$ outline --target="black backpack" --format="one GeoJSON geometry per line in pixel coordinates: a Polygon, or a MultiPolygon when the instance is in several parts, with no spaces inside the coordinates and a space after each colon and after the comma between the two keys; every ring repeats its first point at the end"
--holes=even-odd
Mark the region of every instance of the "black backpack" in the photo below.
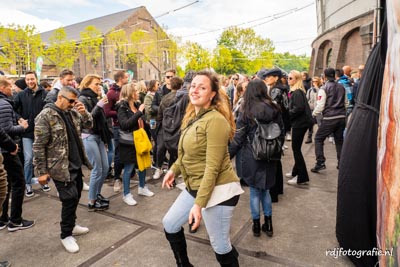
{"type": "Polygon", "coordinates": [[[253,152],[254,159],[259,160],[269,161],[274,160],[280,160],[283,151],[282,144],[280,139],[281,131],[280,127],[277,123],[273,122],[266,124],[260,123],[255,119],[257,126],[251,145],[253,152]]]}
{"type": "Polygon", "coordinates": [[[163,112],[162,126],[164,143],[167,150],[177,150],[180,136],[180,130],[183,118],[184,117],[187,104],[188,95],[184,94],[180,99],[176,98],[173,104],[165,109],[163,112]]]}

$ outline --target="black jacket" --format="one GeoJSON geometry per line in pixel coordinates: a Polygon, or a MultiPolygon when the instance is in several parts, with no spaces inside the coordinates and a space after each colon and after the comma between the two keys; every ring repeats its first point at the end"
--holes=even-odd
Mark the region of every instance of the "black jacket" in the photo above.
{"type": "Polygon", "coordinates": [[[0,126],[0,147],[3,151],[3,149],[7,151],[11,151],[12,152],[16,150],[16,148],[17,148],[15,143],[5,131],[0,126]]]}
{"type": "Polygon", "coordinates": [[[42,110],[45,104],[45,99],[48,92],[39,86],[35,93],[29,88],[27,88],[17,94],[14,100],[14,109],[20,116],[28,121],[29,127],[25,131],[22,136],[22,137],[34,139],[34,125],[35,127],[34,121],[36,117],[42,110]]]}
{"type": "Polygon", "coordinates": [[[13,108],[13,100],[12,100],[4,94],[0,92],[0,127],[3,128],[6,133],[15,140],[18,140],[15,138],[19,136],[25,131],[24,127],[17,124],[17,117],[13,108]]]}
{"type": "MultiPolygon", "coordinates": [[[[257,128],[257,125],[254,121],[244,117],[242,112],[240,111],[237,123],[237,130],[233,140],[229,146],[230,157],[233,158],[237,153],[241,153],[238,169],[238,176],[242,178],[251,187],[262,189],[270,189],[275,183],[275,179],[278,161],[263,161],[255,160],[252,152],[251,143],[254,137],[255,132],[257,128]]],[[[267,123],[274,122],[278,123],[281,129],[281,140],[283,145],[284,134],[284,130],[282,118],[280,111],[263,102],[259,102],[253,104],[252,113],[257,120],[261,123],[267,123]]]]}
{"type": "Polygon", "coordinates": [[[79,99],[85,106],[88,112],[90,112],[93,118],[93,129],[86,129],[82,130],[82,133],[87,133],[99,135],[102,141],[107,144],[112,140],[113,135],[109,128],[107,123],[107,119],[103,108],[97,105],[98,101],[97,94],[90,89],[88,88],[82,90],[80,94],[79,99]]]}
{"type": "Polygon", "coordinates": [[[155,94],[152,102],[152,106],[151,106],[153,114],[151,115],[157,115],[158,113],[159,108],[162,98],[166,95],[171,92],[171,90],[167,88],[166,84],[163,85],[163,86],[159,88],[159,89],[155,94]]]}
{"type": "Polygon", "coordinates": [[[335,81],[328,81],[325,85],[326,101],[324,109],[322,113],[324,118],[324,119],[329,118],[345,118],[346,114],[345,101],[346,94],[345,89],[342,84],[338,83],[335,81]]]}
{"type": "Polygon", "coordinates": [[[307,101],[306,96],[306,94],[301,89],[297,89],[297,90],[292,91],[291,96],[289,102],[289,110],[290,120],[292,128],[307,128],[310,126],[310,122],[313,118],[310,118],[311,114],[310,108],[307,101]]]}

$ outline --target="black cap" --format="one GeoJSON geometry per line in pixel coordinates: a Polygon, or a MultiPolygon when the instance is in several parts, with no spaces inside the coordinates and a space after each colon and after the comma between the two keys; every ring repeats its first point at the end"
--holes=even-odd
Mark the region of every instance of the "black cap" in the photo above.
{"type": "Polygon", "coordinates": [[[267,77],[270,76],[278,76],[280,78],[282,75],[282,71],[280,69],[276,68],[268,70],[265,69],[261,69],[257,74],[258,77],[263,80],[267,77]]]}
{"type": "Polygon", "coordinates": [[[15,81],[15,85],[19,88],[23,90],[26,88],[27,88],[27,86],[26,82],[24,78],[20,79],[15,81]]]}
{"type": "Polygon", "coordinates": [[[324,70],[324,76],[328,79],[335,79],[335,69],[331,68],[328,68],[324,70]]]}

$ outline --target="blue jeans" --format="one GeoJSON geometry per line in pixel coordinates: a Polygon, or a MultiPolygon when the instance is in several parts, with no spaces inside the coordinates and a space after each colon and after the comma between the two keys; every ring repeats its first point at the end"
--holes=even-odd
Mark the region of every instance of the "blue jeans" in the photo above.
{"type": "Polygon", "coordinates": [[[252,218],[253,220],[258,219],[260,219],[260,201],[263,208],[264,216],[271,216],[272,214],[272,204],[270,195],[269,190],[265,190],[256,188],[250,186],[250,205],[252,218]]]}
{"type": "Polygon", "coordinates": [[[107,154],[104,142],[101,140],[99,135],[91,135],[83,139],[84,146],[89,160],[93,168],[90,175],[89,194],[88,196],[89,200],[97,200],[97,195],[101,193],[101,189],[103,185],[105,179],[108,173],[109,166],[108,161],[107,154]]]}
{"type": "Polygon", "coordinates": [[[30,138],[22,138],[23,145],[24,163],[24,172],[25,182],[27,185],[31,185],[31,180],[33,176],[33,142],[34,140],[30,138]]]}
{"type": "MultiPolygon", "coordinates": [[[[135,168],[135,164],[133,163],[129,164],[124,164],[124,170],[122,179],[123,183],[123,192],[124,196],[125,196],[130,193],[130,182],[131,174],[134,168],[135,168]]],[[[142,188],[145,186],[146,170],[142,171],[138,171],[139,183],[139,187],[143,187],[142,188]]]]}
{"type": "MultiPolygon", "coordinates": [[[[232,250],[232,246],[230,240],[230,231],[231,219],[233,214],[234,206],[223,206],[218,205],[206,209],[202,209],[202,216],[209,236],[210,242],[215,252],[219,254],[226,254],[232,250]]],[[[165,215],[162,222],[165,230],[168,233],[176,233],[180,231],[182,226],[188,222],[189,213],[194,204],[194,198],[185,190],[183,190],[165,215]]]]}
{"type": "Polygon", "coordinates": [[[114,157],[114,152],[115,148],[114,147],[114,142],[112,138],[109,143],[107,145],[107,154],[109,167],[111,167],[114,157]]]}

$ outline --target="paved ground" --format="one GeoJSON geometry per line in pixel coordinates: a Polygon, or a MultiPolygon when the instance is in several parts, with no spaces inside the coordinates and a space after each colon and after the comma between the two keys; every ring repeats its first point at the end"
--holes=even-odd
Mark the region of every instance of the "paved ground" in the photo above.
{"type": "MultiPolygon", "coordinates": [[[[6,259],[12,262],[14,266],[58,266],[175,266],[173,255],[164,236],[161,219],[181,190],[177,189],[169,191],[161,189],[161,180],[152,180],[149,172],[148,182],[150,189],[155,192],[155,196],[150,198],[137,196],[137,182],[131,183],[131,191],[139,205],[132,207],[123,202],[120,194],[114,194],[112,186],[104,185],[104,195],[111,198],[110,210],[103,212],[89,213],[86,208],[87,192],[83,192],[80,205],[77,212],[79,224],[90,227],[90,233],[84,236],[77,237],[81,252],[69,255],[60,244],[59,235],[60,204],[53,186],[49,193],[44,193],[38,190],[33,198],[25,200],[23,216],[28,219],[36,219],[36,226],[30,229],[13,233],[4,230],[0,231],[0,259],[6,259]]],[[[253,237],[251,230],[251,220],[249,206],[249,191],[247,187],[234,213],[231,232],[232,241],[240,253],[239,261],[241,266],[353,266],[346,257],[336,259],[326,255],[326,250],[339,247],[335,237],[337,177],[334,145],[326,142],[327,169],[320,174],[310,173],[310,186],[290,186],[285,184],[284,195],[280,197],[279,203],[273,204],[273,217],[274,235],[271,239],[264,234],[260,238],[253,237]]],[[[191,262],[196,266],[219,266],[209,243],[204,224],[196,234],[187,234],[188,244],[188,252],[191,262]]],[[[314,145],[304,144],[303,150],[309,170],[314,164],[314,145]]],[[[291,150],[287,150],[283,163],[284,174],[289,171],[293,163],[291,150]]]]}

